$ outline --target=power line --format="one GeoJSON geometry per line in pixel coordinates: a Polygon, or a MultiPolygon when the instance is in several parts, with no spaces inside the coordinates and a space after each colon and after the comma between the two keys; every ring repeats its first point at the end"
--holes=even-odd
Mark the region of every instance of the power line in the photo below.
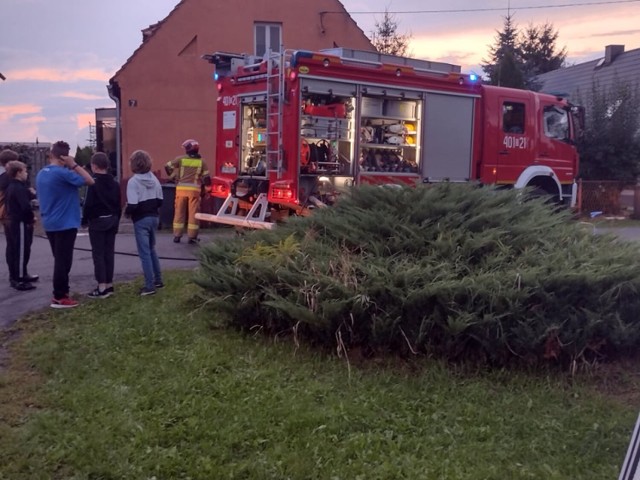
{"type": "MultiPolygon", "coordinates": [[[[502,11],[507,9],[503,8],[483,8],[461,9],[431,10],[396,11],[367,11],[345,12],[349,15],[382,14],[429,14],[452,13],[488,12],[493,11],[502,11]]],[[[511,7],[510,10],[522,10],[543,9],[554,8],[581,7],[616,4],[638,3],[640,0],[610,0],[606,1],[583,3],[571,3],[555,5],[528,6],[520,7],[511,7]]],[[[344,11],[324,11],[320,14],[344,14],[344,11]]]]}

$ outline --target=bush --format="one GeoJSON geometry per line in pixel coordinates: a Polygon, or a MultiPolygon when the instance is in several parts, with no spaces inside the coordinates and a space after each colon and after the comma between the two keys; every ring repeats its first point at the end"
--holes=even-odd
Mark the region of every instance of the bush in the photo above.
{"type": "Polygon", "coordinates": [[[271,231],[254,232],[231,241],[203,246],[200,255],[201,267],[195,281],[212,297],[208,300],[227,314],[232,325],[279,335],[286,332],[316,344],[348,350],[359,348],[366,352],[422,353],[452,359],[474,359],[501,365],[516,359],[537,363],[548,361],[567,363],[609,354],[630,352],[640,346],[640,326],[637,315],[640,310],[640,270],[637,245],[615,240],[612,236],[596,236],[537,199],[523,202],[520,192],[451,184],[415,188],[361,187],[329,209],[319,209],[311,217],[293,219],[271,231]]]}

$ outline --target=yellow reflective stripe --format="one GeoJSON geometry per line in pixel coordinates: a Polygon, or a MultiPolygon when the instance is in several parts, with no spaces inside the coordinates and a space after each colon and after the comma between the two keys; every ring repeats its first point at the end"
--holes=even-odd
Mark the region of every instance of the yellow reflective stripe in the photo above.
{"type": "Polygon", "coordinates": [[[181,161],[182,166],[185,167],[201,168],[202,164],[202,159],[183,158],[181,161]]]}
{"type": "Polygon", "coordinates": [[[187,224],[188,230],[197,230],[199,229],[199,225],[193,224],[187,224]]]}
{"type": "Polygon", "coordinates": [[[190,184],[185,185],[183,184],[179,184],[176,188],[177,191],[200,191],[200,187],[196,185],[190,184]]]}

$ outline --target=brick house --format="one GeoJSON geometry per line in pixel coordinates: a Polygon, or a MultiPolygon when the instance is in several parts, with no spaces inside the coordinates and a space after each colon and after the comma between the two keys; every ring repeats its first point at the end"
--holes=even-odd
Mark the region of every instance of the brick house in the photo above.
{"type": "Polygon", "coordinates": [[[185,139],[194,138],[200,142],[200,150],[211,170],[214,161],[216,116],[215,111],[217,98],[212,65],[202,59],[202,55],[220,51],[261,55],[266,51],[287,48],[314,50],[339,46],[362,50],[375,51],[370,41],[338,0],[272,0],[268,2],[261,0],[181,0],[165,19],[142,30],[142,43],[110,80],[108,88],[110,97],[116,102],[116,146],[120,178],[128,178],[130,174],[127,159],[135,149],[146,149],[154,159],[153,171],[164,177],[163,165],[169,160],[182,153],[181,144],[185,139]]]}

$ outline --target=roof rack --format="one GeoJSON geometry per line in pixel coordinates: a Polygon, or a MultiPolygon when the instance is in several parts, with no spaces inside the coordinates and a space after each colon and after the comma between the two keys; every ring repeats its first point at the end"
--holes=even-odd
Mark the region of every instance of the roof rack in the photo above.
{"type": "Polygon", "coordinates": [[[227,76],[232,73],[234,73],[241,67],[252,66],[256,66],[263,62],[265,58],[244,53],[214,52],[215,53],[202,55],[203,59],[215,65],[217,74],[221,77],[227,76]]]}
{"type": "Polygon", "coordinates": [[[412,67],[416,70],[431,71],[446,73],[461,73],[461,66],[447,63],[399,56],[370,51],[357,50],[339,47],[339,48],[324,49],[319,51],[327,54],[340,57],[344,60],[356,63],[368,63],[373,65],[390,64],[412,67]]]}
{"type": "MultiPolygon", "coordinates": [[[[351,49],[339,47],[340,48],[323,49],[316,51],[297,50],[291,60],[295,64],[297,56],[302,57],[310,56],[314,54],[321,53],[340,58],[345,64],[364,65],[375,67],[382,65],[394,65],[408,67],[419,72],[437,73],[442,74],[461,73],[461,66],[453,64],[392,55],[376,52],[351,49]]],[[[218,76],[223,77],[237,72],[240,67],[256,67],[267,59],[263,57],[243,53],[215,52],[211,54],[204,54],[202,58],[215,65],[218,76]]]]}

